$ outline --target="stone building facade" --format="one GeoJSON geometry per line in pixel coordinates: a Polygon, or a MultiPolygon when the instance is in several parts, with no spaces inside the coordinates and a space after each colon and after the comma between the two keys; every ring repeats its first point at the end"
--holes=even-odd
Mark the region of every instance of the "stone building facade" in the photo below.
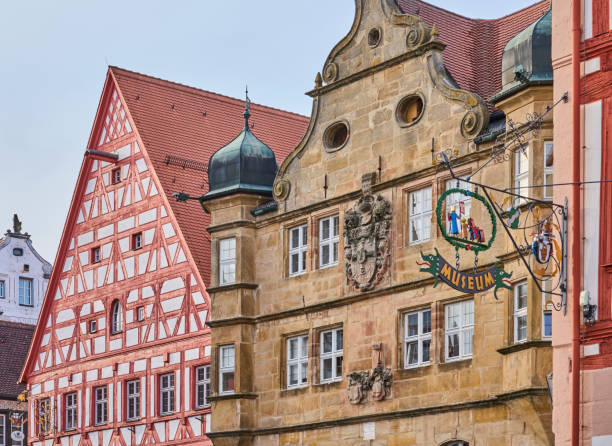
{"type": "MultiPolygon", "coordinates": [[[[493,223],[471,185],[455,180],[441,162],[441,151],[451,158],[455,175],[503,189],[544,183],[546,173],[544,152],[552,149],[552,121],[546,119],[516,158],[485,164],[502,141],[507,121],[521,122],[527,113],[543,113],[553,101],[550,61],[550,3],[541,2],[513,16],[517,23],[493,58],[501,62],[502,71],[483,62],[479,68],[496,72],[496,89],[485,91],[487,101],[460,86],[455,78],[462,65],[445,65],[443,36],[452,37],[452,16],[442,14],[444,28],[407,13],[413,2],[398,5],[392,0],[355,0],[356,16],[349,34],[334,47],[312,89],[313,111],[305,137],[275,171],[268,162],[257,165],[262,179],[276,172],[274,183],[262,180],[246,188],[242,171],[228,167],[244,161],[245,151],[222,149],[212,158],[208,173],[212,189],[200,198],[211,219],[211,279],[212,405],[211,439],[215,445],[516,445],[552,445],[551,406],[546,377],[552,370],[548,309],[506,235],[499,229],[494,244],[475,259],[473,251],[463,251],[455,265],[455,251],[441,234],[458,224],[461,238],[469,217],[479,226],[482,246],[493,236],[493,223]],[[431,277],[434,251],[464,274],[499,267],[511,274],[499,289],[484,291],[483,283],[465,281],[460,292],[431,277]],[[535,51],[534,42],[548,39],[548,53],[535,51]],[[521,66],[531,72],[523,79],[514,75],[521,66]],[[461,197],[445,191],[455,188],[465,191],[461,197]],[[541,57],[548,58],[548,65],[540,68],[541,57]],[[435,210],[440,200],[440,225],[435,210]],[[217,188],[212,178],[224,178],[217,188]]],[[[260,159],[269,159],[267,148],[256,145],[260,159]]],[[[543,188],[528,192],[545,203],[543,188]]],[[[417,2],[425,14],[432,12],[426,3],[417,2]]]]}

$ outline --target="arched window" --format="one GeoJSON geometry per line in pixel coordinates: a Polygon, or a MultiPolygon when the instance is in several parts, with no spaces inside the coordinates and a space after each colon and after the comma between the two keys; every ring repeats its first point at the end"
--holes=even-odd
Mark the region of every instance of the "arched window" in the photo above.
{"type": "Polygon", "coordinates": [[[122,309],[119,300],[114,300],[112,304],[111,313],[111,333],[113,334],[118,333],[122,331],[122,309]]]}
{"type": "Polygon", "coordinates": [[[445,443],[441,446],[469,446],[469,443],[465,441],[459,440],[452,440],[450,441],[445,443]]]}

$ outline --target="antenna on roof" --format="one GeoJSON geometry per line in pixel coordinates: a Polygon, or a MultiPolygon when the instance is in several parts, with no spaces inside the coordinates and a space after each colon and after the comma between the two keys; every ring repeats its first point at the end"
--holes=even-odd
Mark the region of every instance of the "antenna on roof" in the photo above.
{"type": "Polygon", "coordinates": [[[245,120],[245,125],[244,129],[249,131],[249,125],[248,120],[250,116],[250,107],[251,101],[248,96],[248,85],[246,85],[245,92],[245,110],[243,114],[243,116],[245,120]]]}

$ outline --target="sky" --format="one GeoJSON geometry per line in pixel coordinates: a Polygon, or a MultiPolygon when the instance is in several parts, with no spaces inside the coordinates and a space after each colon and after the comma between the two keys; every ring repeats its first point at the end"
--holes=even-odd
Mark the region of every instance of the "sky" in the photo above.
{"type": "MultiPolygon", "coordinates": [[[[242,99],[246,83],[251,101],[310,116],[311,99],[303,94],[312,88],[314,79],[332,48],[349,31],[354,15],[354,0],[311,0],[304,2],[282,0],[232,1],[193,0],[90,0],[18,1],[0,0],[0,235],[12,226],[12,214],[18,213],[38,252],[50,262],[54,260],[103,85],[108,64],[242,99]]],[[[535,2],[528,0],[509,0],[501,3],[478,0],[430,0],[433,4],[469,17],[497,18],[535,2]]]]}

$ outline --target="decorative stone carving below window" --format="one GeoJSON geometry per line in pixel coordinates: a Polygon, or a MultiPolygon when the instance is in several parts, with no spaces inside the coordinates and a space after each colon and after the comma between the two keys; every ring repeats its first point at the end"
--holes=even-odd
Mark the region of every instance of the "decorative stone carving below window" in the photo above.
{"type": "Polygon", "coordinates": [[[391,368],[386,368],[379,362],[376,368],[371,371],[366,371],[354,372],[347,375],[349,382],[347,389],[347,398],[350,403],[355,405],[360,403],[366,399],[369,391],[372,400],[377,401],[381,401],[387,398],[390,394],[393,377],[391,368]]]}
{"type": "Polygon", "coordinates": [[[380,195],[371,195],[371,186],[375,179],[375,173],[363,175],[362,182],[363,195],[353,207],[344,214],[344,239],[345,269],[348,283],[363,291],[371,290],[385,276],[389,262],[390,248],[389,231],[391,220],[391,206],[390,201],[380,195]]]}

